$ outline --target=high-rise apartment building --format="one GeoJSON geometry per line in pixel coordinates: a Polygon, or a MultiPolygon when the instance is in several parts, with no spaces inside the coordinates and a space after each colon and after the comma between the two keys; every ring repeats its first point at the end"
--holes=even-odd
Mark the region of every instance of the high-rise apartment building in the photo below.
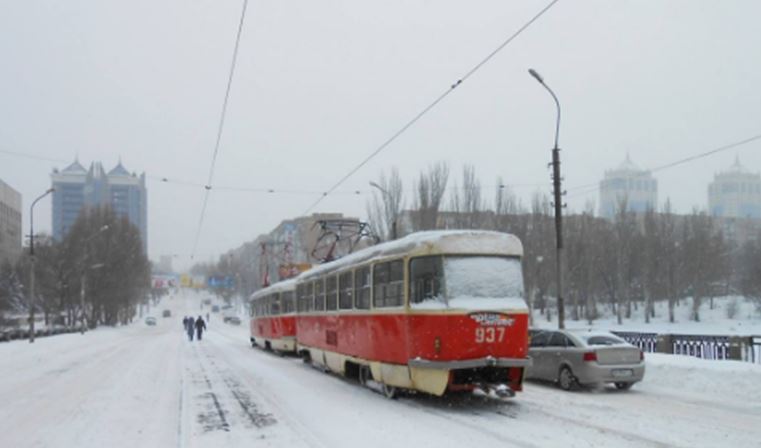
{"type": "Polygon", "coordinates": [[[22,248],[22,232],[21,211],[22,203],[20,193],[1,180],[0,181],[0,263],[7,261],[13,261],[21,254],[22,248]]]}
{"type": "Polygon", "coordinates": [[[641,169],[635,165],[627,154],[626,160],[616,168],[605,172],[604,178],[600,183],[600,216],[611,220],[625,203],[627,211],[642,213],[649,208],[657,209],[657,196],[658,186],[657,181],[652,175],[650,171],[641,169]]]}
{"type": "Polygon", "coordinates": [[[127,217],[131,223],[139,229],[142,238],[144,250],[147,250],[147,193],[144,173],[139,176],[126,170],[120,161],[113,169],[106,173],[100,162],[94,162],[87,171],[79,162],[77,160],[62,171],[54,170],[51,175],[52,185],[55,190],[53,194],[53,238],[58,241],[62,240],[84,208],[107,204],[119,215],[127,217]]]}
{"type": "Polygon", "coordinates": [[[708,188],[708,201],[710,213],[714,216],[728,218],[744,218],[761,219],[761,175],[757,173],[752,173],[741,165],[737,157],[735,163],[726,171],[716,174],[713,181],[708,188]]]}

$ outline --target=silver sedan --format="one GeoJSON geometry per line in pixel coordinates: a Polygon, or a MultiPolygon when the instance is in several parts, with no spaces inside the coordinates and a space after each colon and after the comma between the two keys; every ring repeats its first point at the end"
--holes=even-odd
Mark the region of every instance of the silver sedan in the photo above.
{"type": "Polygon", "coordinates": [[[644,355],[641,350],[611,333],[606,332],[563,330],[531,330],[529,354],[534,364],[526,370],[526,378],[552,381],[556,381],[562,389],[568,390],[581,386],[593,386],[611,382],[619,389],[628,389],[635,383],[643,379],[645,368],[644,355]]]}

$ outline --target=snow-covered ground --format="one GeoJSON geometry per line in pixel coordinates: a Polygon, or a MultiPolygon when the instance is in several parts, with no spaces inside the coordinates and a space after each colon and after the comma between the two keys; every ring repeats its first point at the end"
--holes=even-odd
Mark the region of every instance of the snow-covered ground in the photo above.
{"type": "Polygon", "coordinates": [[[181,315],[199,313],[199,295],[166,299],[158,309],[173,309],[173,318],[159,319],[159,325],[151,328],[140,323],[127,327],[38,339],[33,345],[21,340],[0,345],[0,447],[283,447],[467,447],[471,446],[564,447],[616,446],[753,447],[761,442],[761,365],[728,361],[705,361],[688,357],[648,354],[645,380],[626,393],[610,388],[566,393],[549,384],[527,383],[524,393],[504,402],[477,396],[438,398],[420,395],[390,400],[351,381],[319,371],[293,358],[281,357],[249,347],[247,327],[222,324],[219,314],[212,314],[209,333],[201,342],[188,342],[181,329],[181,315]]]}
{"type": "MultiPolygon", "coordinates": [[[[607,307],[600,306],[601,317],[593,321],[591,327],[586,320],[573,321],[570,317],[570,305],[566,304],[566,324],[568,328],[590,328],[603,330],[649,332],[656,333],[718,335],[761,335],[761,314],[753,301],[739,296],[715,297],[712,310],[708,299],[704,300],[700,308],[700,322],[690,319],[692,306],[691,299],[682,300],[675,309],[675,323],[668,322],[668,313],[667,302],[656,302],[655,307],[655,316],[650,323],[645,323],[643,306],[639,306],[637,310],[633,310],[631,319],[626,319],[619,325],[616,318],[607,307]],[[734,316],[730,318],[729,308],[735,308],[734,316]]],[[[535,309],[534,314],[534,325],[541,328],[555,328],[557,323],[554,309],[550,322],[535,309]]]]}

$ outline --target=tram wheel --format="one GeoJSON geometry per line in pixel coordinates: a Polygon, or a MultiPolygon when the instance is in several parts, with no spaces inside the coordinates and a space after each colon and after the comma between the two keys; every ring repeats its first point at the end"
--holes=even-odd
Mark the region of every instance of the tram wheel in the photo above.
{"type": "Polygon", "coordinates": [[[384,383],[382,386],[382,391],[384,396],[389,399],[393,399],[397,398],[398,394],[398,388],[384,383]]]}
{"type": "Polygon", "coordinates": [[[372,380],[372,374],[370,370],[369,366],[364,366],[364,365],[359,367],[359,374],[358,372],[359,383],[364,386],[367,386],[368,381],[372,380]]]}

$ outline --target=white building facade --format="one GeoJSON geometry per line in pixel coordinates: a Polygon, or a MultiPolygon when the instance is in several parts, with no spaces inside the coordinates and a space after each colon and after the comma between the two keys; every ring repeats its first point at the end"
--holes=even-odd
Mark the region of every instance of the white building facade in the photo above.
{"type": "Polygon", "coordinates": [[[20,193],[1,180],[0,181],[0,263],[7,261],[13,262],[21,254],[22,248],[22,227],[21,216],[22,201],[20,193]]]}
{"type": "Polygon", "coordinates": [[[714,181],[708,186],[708,201],[710,213],[714,216],[726,218],[740,218],[761,219],[761,175],[757,173],[752,173],[741,165],[738,158],[735,162],[727,171],[717,173],[714,177],[714,181]]]}
{"type": "Polygon", "coordinates": [[[616,168],[605,172],[604,178],[600,183],[600,216],[607,219],[613,219],[621,207],[625,205],[627,211],[638,213],[643,213],[649,209],[657,209],[658,189],[658,182],[652,175],[650,171],[641,169],[631,161],[627,154],[626,160],[616,168]]]}

